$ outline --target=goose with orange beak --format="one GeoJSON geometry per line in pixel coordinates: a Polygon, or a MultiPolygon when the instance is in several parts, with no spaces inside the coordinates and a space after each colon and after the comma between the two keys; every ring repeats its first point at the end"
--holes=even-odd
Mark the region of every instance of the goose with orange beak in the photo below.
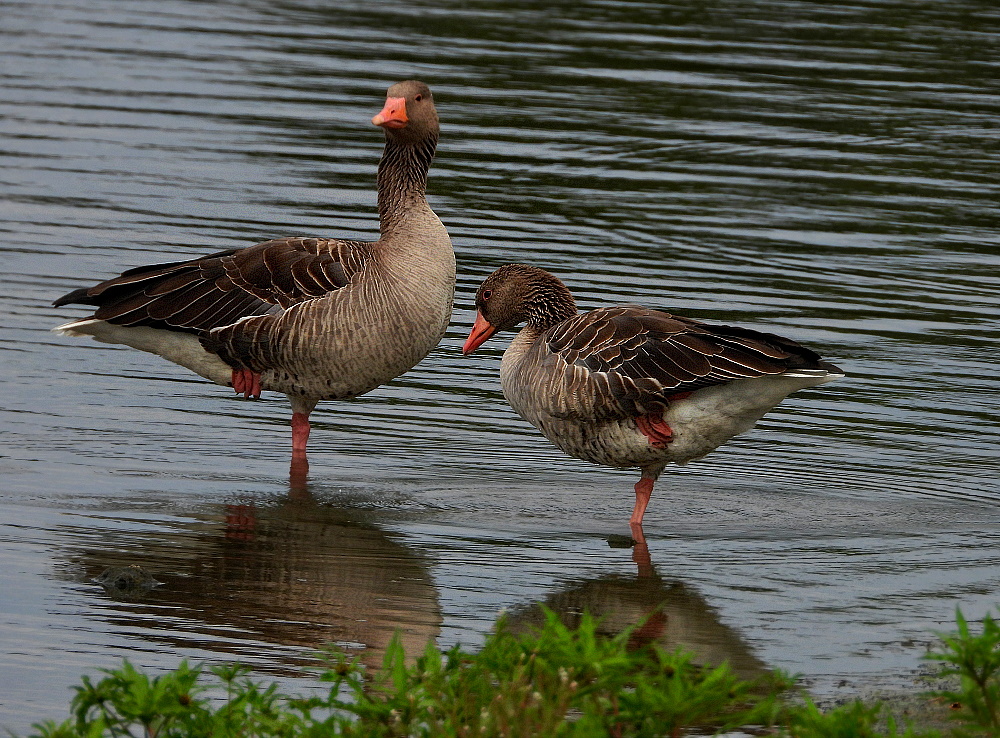
{"type": "Polygon", "coordinates": [[[410,369],[438,344],[450,320],[455,279],[455,256],[448,233],[426,200],[427,174],[438,144],[439,122],[431,90],[414,79],[391,86],[384,107],[370,121],[384,130],[385,145],[377,176],[380,237],[368,242],[331,238],[283,238],[187,260],[134,268],[99,284],[75,290],[55,301],[56,306],[74,303],[97,307],[93,315],[55,328],[63,335],[87,336],[157,354],[246,397],[259,397],[264,390],[287,394],[292,406],[292,460],[304,461],[310,429],[309,416],[319,401],[349,398],[364,394],[410,369]]]}
{"type": "Polygon", "coordinates": [[[753,425],[790,393],[843,377],[843,372],[811,350],[787,338],[750,329],[712,324],[637,306],[606,307],[580,314],[570,291],[556,276],[536,267],[510,263],[493,272],[480,286],[476,295],[477,317],[462,352],[468,355],[497,332],[519,329],[503,356],[500,369],[502,391],[513,409],[566,454],[601,465],[641,470],[630,522],[634,539],[643,544],[642,522],[656,480],[669,463],[683,464],[702,457],[753,425]]]}

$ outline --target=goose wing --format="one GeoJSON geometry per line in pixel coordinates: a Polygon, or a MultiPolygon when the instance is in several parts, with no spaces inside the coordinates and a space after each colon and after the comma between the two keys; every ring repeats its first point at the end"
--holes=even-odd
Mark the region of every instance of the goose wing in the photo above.
{"type": "Polygon", "coordinates": [[[663,412],[674,395],[739,379],[781,374],[793,369],[819,369],[820,356],[793,341],[775,335],[737,327],[709,324],[640,307],[614,307],[577,315],[552,327],[540,338],[552,370],[564,374],[564,386],[569,397],[589,398],[586,409],[579,401],[564,404],[564,415],[569,416],[582,412],[597,418],[624,417],[663,412]]]}
{"type": "Polygon", "coordinates": [[[56,306],[72,303],[98,306],[92,318],[126,326],[146,326],[201,334],[212,329],[232,324],[245,317],[277,312],[304,301],[322,297],[345,286],[371,256],[371,243],[315,238],[284,238],[261,243],[248,248],[224,251],[195,259],[135,268],[95,286],[76,290],[55,301],[56,306]]]}

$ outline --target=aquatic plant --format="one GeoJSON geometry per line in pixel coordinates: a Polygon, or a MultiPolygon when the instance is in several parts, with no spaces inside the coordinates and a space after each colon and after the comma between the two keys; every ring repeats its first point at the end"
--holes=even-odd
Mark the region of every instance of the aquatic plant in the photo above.
{"type": "Polygon", "coordinates": [[[781,734],[797,738],[929,738],[940,735],[936,730],[921,730],[911,725],[900,732],[894,719],[890,716],[882,719],[882,704],[866,704],[858,699],[829,710],[820,710],[808,697],[802,704],[786,712],[784,729],[781,734]],[[884,729],[880,726],[885,723],[884,729]]]}
{"type": "MultiPolygon", "coordinates": [[[[46,722],[35,725],[38,738],[238,736],[324,737],[471,736],[640,737],[693,735],[751,726],[755,733],[803,738],[932,737],[940,733],[880,720],[880,706],[855,701],[825,712],[793,690],[794,680],[779,673],[754,681],[741,680],[726,666],[698,666],[684,650],[669,652],[653,644],[636,648],[628,632],[611,638],[599,635],[595,619],[585,615],[577,628],[567,627],[548,609],[542,627],[532,634],[513,633],[502,618],[480,651],[471,654],[458,646],[442,651],[431,643],[419,658],[408,660],[398,636],[391,641],[381,669],[369,672],[355,659],[330,651],[318,679],[327,686],[316,696],[283,695],[276,685],[261,686],[242,665],[191,666],[184,662],[175,670],[152,678],[125,662],[96,681],[84,676],[72,701],[72,717],[62,723],[46,722]]],[[[973,634],[959,610],[956,633],[942,635],[942,651],[928,657],[946,663],[943,674],[959,676],[960,687],[935,695],[961,704],[964,726],[954,735],[998,735],[998,694],[1000,690],[1000,628],[993,618],[984,618],[982,634],[973,634]]]]}
{"type": "Polygon", "coordinates": [[[988,613],[983,617],[981,634],[974,634],[960,608],[956,608],[957,633],[939,633],[943,646],[941,651],[928,654],[927,659],[945,663],[940,675],[958,677],[960,683],[956,689],[938,691],[936,696],[951,702],[955,709],[954,717],[964,724],[964,728],[954,731],[955,736],[1000,736],[1000,624],[988,613]]]}

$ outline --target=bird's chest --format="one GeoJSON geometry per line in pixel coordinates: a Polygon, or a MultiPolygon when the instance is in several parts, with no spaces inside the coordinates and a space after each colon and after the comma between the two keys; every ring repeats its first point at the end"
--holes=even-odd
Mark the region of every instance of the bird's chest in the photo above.
{"type": "Polygon", "coordinates": [[[531,361],[528,343],[515,338],[505,355],[501,367],[501,384],[506,398],[513,409],[565,453],[585,461],[615,467],[644,466],[663,458],[663,451],[650,447],[632,418],[595,418],[593,396],[583,383],[574,383],[572,373],[547,371],[544,362],[531,361]]]}
{"type": "MultiPolygon", "coordinates": [[[[363,394],[407,371],[425,357],[440,341],[450,320],[453,288],[445,278],[436,282],[422,281],[411,289],[405,282],[397,281],[393,291],[379,289],[376,281],[362,282],[327,301],[321,300],[302,305],[298,313],[285,316],[290,323],[282,347],[281,362],[261,378],[267,388],[293,395],[309,396],[321,399],[339,399],[363,394]]],[[[419,269],[406,276],[420,280],[419,269]]]]}

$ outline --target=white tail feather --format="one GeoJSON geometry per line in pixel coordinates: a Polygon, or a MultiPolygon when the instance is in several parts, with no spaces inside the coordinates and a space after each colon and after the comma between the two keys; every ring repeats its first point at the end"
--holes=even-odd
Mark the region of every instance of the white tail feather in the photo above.
{"type": "Polygon", "coordinates": [[[95,319],[84,319],[63,324],[52,329],[57,334],[71,336],[91,337],[101,342],[124,345],[160,356],[220,385],[230,386],[232,369],[217,356],[205,350],[195,334],[141,326],[135,327],[122,326],[95,319]]]}

